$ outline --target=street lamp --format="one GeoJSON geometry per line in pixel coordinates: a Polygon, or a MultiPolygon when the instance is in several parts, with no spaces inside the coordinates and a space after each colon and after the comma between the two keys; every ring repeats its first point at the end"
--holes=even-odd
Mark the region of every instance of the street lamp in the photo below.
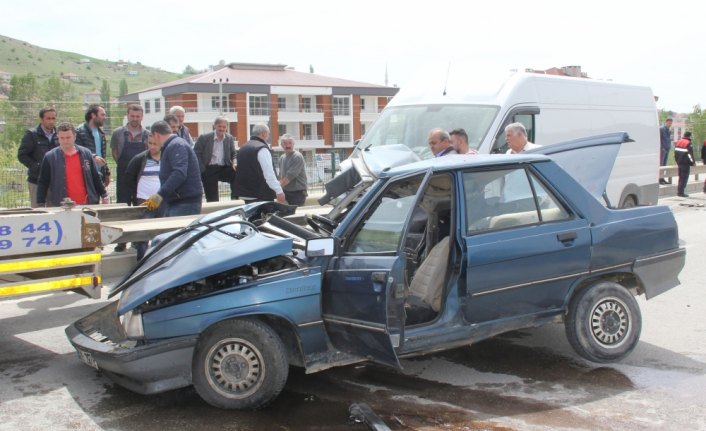
{"type": "MultiPolygon", "coordinates": [[[[220,114],[222,117],[223,113],[223,92],[222,88],[223,82],[223,78],[218,78],[219,92],[219,102],[218,102],[220,114]]],[[[225,83],[229,82],[229,78],[225,78],[225,83]]],[[[213,81],[214,85],[216,83],[216,79],[214,77],[213,81]]]]}

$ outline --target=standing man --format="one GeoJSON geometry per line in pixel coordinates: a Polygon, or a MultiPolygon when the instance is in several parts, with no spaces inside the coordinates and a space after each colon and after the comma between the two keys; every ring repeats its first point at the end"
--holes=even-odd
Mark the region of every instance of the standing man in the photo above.
{"type": "MultiPolygon", "coordinates": [[[[660,166],[666,166],[668,161],[669,153],[671,146],[671,134],[670,130],[673,122],[673,117],[668,117],[665,121],[664,125],[660,127],[660,166]]],[[[660,184],[669,184],[664,178],[660,178],[659,181],[660,184]]]]}
{"type": "Polygon", "coordinates": [[[111,137],[110,144],[113,159],[116,161],[117,167],[116,201],[119,203],[125,203],[130,204],[130,191],[127,186],[126,177],[126,173],[127,167],[132,158],[146,150],[149,136],[149,132],[142,127],[143,109],[140,104],[129,104],[127,111],[127,117],[128,121],[127,125],[115,129],[111,137]]]}
{"type": "Polygon", "coordinates": [[[90,104],[85,114],[85,123],[76,129],[76,144],[89,149],[92,153],[105,187],[109,186],[110,180],[110,171],[105,159],[106,155],[106,138],[102,127],[105,123],[106,115],[105,109],[100,105],[90,104]]]}
{"type": "Polygon", "coordinates": [[[18,149],[18,159],[22,164],[28,168],[27,178],[30,195],[31,208],[37,208],[37,184],[41,163],[46,153],[50,150],[58,146],[58,140],[55,129],[57,114],[55,109],[47,107],[40,110],[39,114],[40,122],[36,129],[28,129],[25,134],[18,149]]]}
{"type": "MultiPolygon", "coordinates": [[[[127,184],[126,173],[127,167],[132,158],[146,150],[149,133],[142,127],[141,122],[143,118],[143,107],[139,104],[129,104],[127,111],[127,116],[128,122],[126,126],[116,128],[111,136],[110,145],[113,159],[116,161],[117,167],[116,199],[117,203],[122,203],[131,204],[130,197],[130,191],[127,184]]],[[[119,242],[114,249],[118,252],[125,251],[127,243],[119,242]]]]}
{"type": "Polygon", "coordinates": [[[284,155],[279,158],[279,173],[280,183],[283,189],[287,203],[290,205],[300,206],[304,205],[307,195],[307,178],[304,158],[302,154],[294,149],[295,142],[293,137],[288,134],[284,134],[281,139],[280,144],[284,151],[284,155]]]}
{"type": "Polygon", "coordinates": [[[459,154],[479,154],[475,149],[470,148],[468,141],[468,135],[463,128],[458,128],[449,132],[451,145],[456,151],[459,154]]]}
{"type": "Polygon", "coordinates": [[[685,192],[685,188],[687,183],[690,172],[690,167],[695,165],[691,136],[691,131],[686,131],[681,139],[676,142],[674,148],[674,152],[675,160],[678,166],[678,170],[679,176],[678,180],[677,195],[681,197],[689,197],[685,192]]]}
{"type": "Polygon", "coordinates": [[[162,119],[169,124],[172,131],[172,133],[179,135],[179,121],[177,117],[173,114],[168,114],[162,119]]]}
{"type": "MultiPolygon", "coordinates": [[[[160,185],[159,174],[160,170],[161,148],[155,141],[153,137],[149,135],[148,142],[148,150],[142,152],[134,157],[129,163],[125,173],[126,179],[126,186],[130,194],[130,198],[131,204],[136,206],[142,204],[151,196],[159,192],[160,185]]],[[[143,219],[160,218],[167,205],[166,204],[154,210],[146,210],[142,217],[143,219]]],[[[133,245],[137,252],[137,261],[141,260],[145,253],[147,248],[147,241],[133,242],[133,245]]]]}
{"type": "Polygon", "coordinates": [[[518,154],[531,149],[540,147],[542,146],[528,141],[526,129],[522,123],[517,122],[509,124],[505,128],[505,135],[509,148],[505,154],[518,154]]]}
{"type": "Polygon", "coordinates": [[[280,203],[285,203],[285,196],[281,186],[274,173],[271,150],[266,141],[270,135],[269,127],[261,122],[253,126],[251,139],[237,152],[237,164],[238,168],[235,173],[233,197],[239,197],[247,203],[262,201],[271,201],[275,199],[280,203]]]}
{"type": "Polygon", "coordinates": [[[103,203],[109,203],[108,195],[95,165],[93,154],[86,148],[76,145],[76,133],[72,123],[64,122],[57,127],[57,131],[59,146],[47,152],[41,164],[37,187],[37,202],[39,206],[60,206],[62,200],[67,197],[80,205],[103,203]],[[47,200],[48,192],[51,196],[51,200],[47,200]]]}
{"type": "Polygon", "coordinates": [[[429,132],[428,139],[428,144],[432,153],[434,154],[434,157],[440,157],[451,154],[457,154],[456,150],[451,145],[450,137],[449,133],[442,129],[438,128],[434,128],[429,132]]]}
{"type": "Polygon", "coordinates": [[[167,206],[163,213],[167,216],[197,215],[201,212],[203,189],[200,174],[198,161],[192,148],[187,141],[172,133],[170,126],[164,121],[157,121],[151,126],[151,131],[154,142],[162,148],[159,173],[160,187],[158,191],[147,199],[144,204],[149,211],[153,211],[160,207],[164,202],[167,206]]]}
{"type": "Polygon", "coordinates": [[[199,162],[199,166],[205,194],[208,202],[219,201],[218,182],[220,181],[227,182],[230,186],[232,196],[233,192],[233,182],[235,170],[236,153],[234,138],[227,132],[228,128],[228,120],[224,117],[217,117],[214,122],[214,131],[199,136],[194,146],[194,151],[199,162]]]}
{"type": "Polygon", "coordinates": [[[179,122],[179,130],[177,134],[180,137],[185,140],[193,147],[194,143],[189,130],[184,124],[185,114],[185,109],[181,106],[176,105],[170,108],[169,113],[176,116],[179,122]]]}

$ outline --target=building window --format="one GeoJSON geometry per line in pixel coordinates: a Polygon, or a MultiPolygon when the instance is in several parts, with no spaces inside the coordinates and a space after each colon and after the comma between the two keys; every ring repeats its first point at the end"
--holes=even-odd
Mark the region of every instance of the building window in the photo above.
{"type": "Polygon", "coordinates": [[[361,123],[360,125],[361,131],[361,137],[365,135],[366,131],[366,125],[365,123],[361,123]]]}
{"type": "Polygon", "coordinates": [[[278,126],[278,133],[280,137],[287,133],[287,129],[286,125],[281,124],[279,125],[278,126]]]}
{"type": "Polygon", "coordinates": [[[306,140],[312,140],[314,139],[312,131],[313,129],[311,124],[303,124],[302,128],[303,134],[303,139],[306,140]]]}
{"type": "Polygon", "coordinates": [[[278,110],[285,110],[286,108],[286,98],[282,97],[278,97],[278,110]]]}
{"type": "Polygon", "coordinates": [[[350,128],[350,124],[346,123],[338,123],[334,125],[334,142],[350,142],[351,140],[350,128]]]}
{"type": "Polygon", "coordinates": [[[161,112],[161,100],[159,99],[155,99],[154,102],[154,112],[157,113],[161,112]]]}
{"type": "Polygon", "coordinates": [[[144,108],[145,114],[149,114],[151,111],[151,101],[149,100],[145,100],[145,104],[144,108]]]}
{"type": "Polygon", "coordinates": [[[350,99],[346,96],[342,97],[338,97],[334,96],[333,101],[333,114],[337,116],[350,116],[350,99]]]}
{"type": "Polygon", "coordinates": [[[306,97],[308,98],[302,98],[302,112],[312,112],[312,102],[311,98],[306,97]]]}
{"type": "Polygon", "coordinates": [[[220,96],[220,102],[219,100],[219,96],[212,96],[211,99],[211,106],[213,110],[218,111],[228,111],[228,96],[223,95],[225,96],[220,96]]]}
{"type": "Polygon", "coordinates": [[[267,95],[250,95],[249,98],[250,111],[250,115],[270,115],[269,104],[269,99],[267,95]]]}
{"type": "Polygon", "coordinates": [[[363,98],[361,98],[361,111],[365,111],[366,107],[366,100],[363,98]]]}

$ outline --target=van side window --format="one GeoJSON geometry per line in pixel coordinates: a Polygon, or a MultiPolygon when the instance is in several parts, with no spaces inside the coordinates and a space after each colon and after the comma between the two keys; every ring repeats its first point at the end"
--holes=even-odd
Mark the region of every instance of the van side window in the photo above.
{"type": "Polygon", "coordinates": [[[464,173],[463,177],[466,209],[467,233],[474,234],[488,231],[555,221],[569,219],[570,215],[555,196],[530,172],[521,168],[490,171],[470,172],[464,173]]]}

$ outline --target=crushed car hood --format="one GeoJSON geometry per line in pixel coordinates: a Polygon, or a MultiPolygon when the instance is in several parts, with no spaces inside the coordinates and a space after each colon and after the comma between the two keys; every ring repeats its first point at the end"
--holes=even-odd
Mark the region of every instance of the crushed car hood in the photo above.
{"type": "Polygon", "coordinates": [[[122,314],[163,292],[174,287],[250,263],[287,253],[292,250],[292,239],[274,237],[261,233],[252,224],[243,220],[241,212],[213,222],[213,217],[205,217],[188,227],[170,235],[142,260],[134,272],[116,287],[111,294],[124,290],[117,312],[122,314]]]}

